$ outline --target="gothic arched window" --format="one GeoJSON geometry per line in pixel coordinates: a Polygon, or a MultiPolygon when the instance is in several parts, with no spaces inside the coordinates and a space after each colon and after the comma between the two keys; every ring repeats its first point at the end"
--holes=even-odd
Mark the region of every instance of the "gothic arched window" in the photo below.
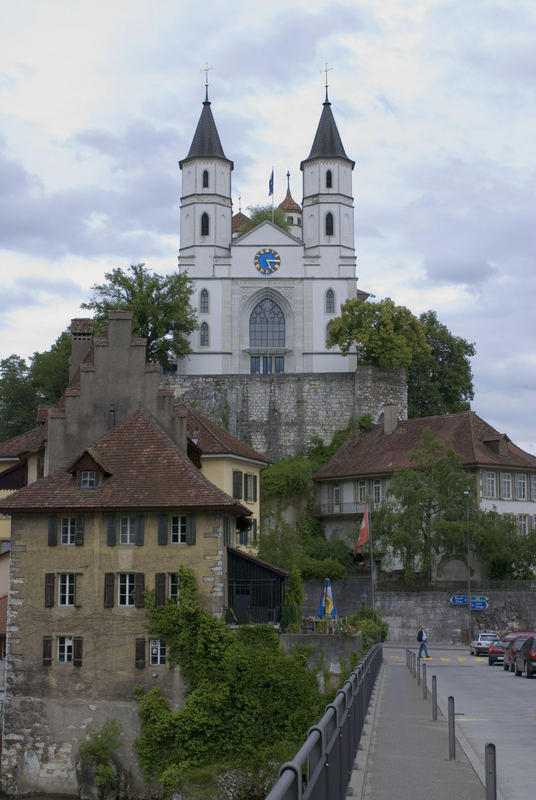
{"type": "Polygon", "coordinates": [[[208,213],[204,212],[201,217],[201,235],[204,236],[208,236],[209,234],[209,218],[208,213]]]}
{"type": "Polygon", "coordinates": [[[285,317],[279,306],[272,300],[268,298],[258,303],[251,313],[249,325],[249,347],[280,348],[285,346],[285,317]]]}
{"type": "Polygon", "coordinates": [[[209,345],[209,327],[207,323],[203,322],[200,327],[200,346],[205,346],[205,347],[209,345]]]}
{"type": "Polygon", "coordinates": [[[327,212],[325,220],[325,232],[326,236],[334,236],[334,220],[332,212],[327,212]]]}
{"type": "Polygon", "coordinates": [[[201,313],[209,313],[209,295],[207,289],[203,288],[200,294],[199,309],[201,313]]]}
{"type": "Polygon", "coordinates": [[[326,188],[332,188],[332,174],[331,170],[327,170],[326,175],[326,188]]]}
{"type": "Polygon", "coordinates": [[[326,291],[325,300],[325,313],[334,313],[335,309],[335,296],[333,291],[331,288],[326,291]]]}
{"type": "Polygon", "coordinates": [[[203,188],[208,188],[209,184],[209,175],[207,170],[204,170],[203,173],[202,180],[202,184],[203,188]]]}

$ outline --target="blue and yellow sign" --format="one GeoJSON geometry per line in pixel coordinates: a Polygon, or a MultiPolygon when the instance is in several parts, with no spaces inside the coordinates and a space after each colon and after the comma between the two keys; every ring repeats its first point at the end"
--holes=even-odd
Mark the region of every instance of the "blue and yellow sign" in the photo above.
{"type": "Polygon", "coordinates": [[[257,252],[254,258],[254,264],[257,270],[262,274],[269,275],[275,272],[280,266],[281,260],[279,254],[273,248],[264,248],[257,252]]]}

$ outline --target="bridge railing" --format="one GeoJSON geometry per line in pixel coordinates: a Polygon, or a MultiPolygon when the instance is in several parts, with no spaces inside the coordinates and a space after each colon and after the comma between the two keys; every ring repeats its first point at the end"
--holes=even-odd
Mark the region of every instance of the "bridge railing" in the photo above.
{"type": "Polygon", "coordinates": [[[317,725],[312,726],[303,745],[292,760],[282,765],[276,782],[265,800],[341,800],[345,798],[365,721],[372,691],[382,662],[382,644],[376,644],[362,659],[337,693],[333,702],[328,705],[324,715],[317,725]]]}

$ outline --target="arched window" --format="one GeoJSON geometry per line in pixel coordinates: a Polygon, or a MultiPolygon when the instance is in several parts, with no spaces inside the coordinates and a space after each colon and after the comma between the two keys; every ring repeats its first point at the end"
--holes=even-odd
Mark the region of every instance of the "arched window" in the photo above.
{"type": "Polygon", "coordinates": [[[209,218],[208,213],[204,212],[201,217],[201,235],[204,236],[208,236],[209,234],[209,218]]]}
{"type": "Polygon", "coordinates": [[[326,347],[329,339],[329,338],[331,323],[332,322],[331,320],[327,323],[326,328],[326,347]]]}
{"type": "Polygon", "coordinates": [[[249,341],[250,347],[280,348],[285,346],[285,318],[279,306],[272,300],[268,298],[258,303],[251,313],[249,327],[249,341]]]}
{"type": "Polygon", "coordinates": [[[325,232],[326,236],[334,236],[334,220],[332,212],[327,212],[325,220],[325,232]]]}
{"type": "Polygon", "coordinates": [[[332,188],[332,174],[331,170],[327,170],[326,175],[326,188],[332,188]]]}
{"type": "Polygon", "coordinates": [[[326,291],[325,300],[325,313],[334,313],[335,309],[335,296],[333,291],[331,288],[326,291]]]}
{"type": "Polygon", "coordinates": [[[202,180],[202,184],[203,188],[208,188],[209,184],[209,175],[207,170],[204,170],[203,173],[202,180]]]}
{"type": "Polygon", "coordinates": [[[207,323],[203,322],[200,327],[200,346],[207,347],[209,344],[209,327],[207,323]]]}
{"type": "Polygon", "coordinates": [[[200,294],[199,309],[201,313],[209,313],[209,297],[207,289],[203,288],[200,294]]]}

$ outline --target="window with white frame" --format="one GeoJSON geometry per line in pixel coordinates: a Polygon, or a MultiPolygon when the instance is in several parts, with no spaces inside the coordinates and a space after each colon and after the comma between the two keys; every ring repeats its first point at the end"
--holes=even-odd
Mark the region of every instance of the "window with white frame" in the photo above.
{"type": "Polygon", "coordinates": [[[527,535],[529,531],[529,519],[528,515],[522,514],[517,516],[517,528],[518,534],[523,535],[527,535]]]}
{"type": "Polygon", "coordinates": [[[527,500],[527,475],[520,473],[516,475],[516,500],[527,500]]]}
{"type": "Polygon", "coordinates": [[[75,601],[75,574],[69,573],[64,574],[59,574],[58,579],[58,605],[74,605],[75,601]]]}
{"type": "Polygon", "coordinates": [[[495,472],[489,471],[484,472],[484,496],[490,498],[494,498],[496,495],[496,476],[495,472]]]}
{"type": "Polygon", "coordinates": [[[367,480],[359,480],[356,484],[357,493],[356,498],[356,502],[361,503],[366,502],[367,496],[367,480]]]}
{"type": "Polygon", "coordinates": [[[372,493],[374,502],[381,502],[382,498],[382,483],[381,479],[375,479],[373,482],[372,493]]]}
{"type": "Polygon", "coordinates": [[[512,478],[511,473],[501,473],[501,499],[512,499],[512,478]]]}
{"type": "Polygon", "coordinates": [[[168,576],[168,595],[170,599],[179,599],[179,583],[180,585],[179,573],[170,573],[168,576]]]}
{"type": "Polygon", "coordinates": [[[57,641],[57,657],[59,662],[72,662],[73,658],[73,641],[72,637],[68,637],[60,636],[57,641]]]}
{"type": "Polygon", "coordinates": [[[164,665],[166,662],[166,645],[160,640],[154,639],[150,639],[150,665],[164,665]]]}
{"type": "Polygon", "coordinates": [[[531,474],[530,477],[530,498],[532,501],[536,501],[536,474],[531,474]]]}
{"type": "Polygon", "coordinates": [[[76,518],[72,517],[67,517],[62,519],[61,524],[61,545],[75,545],[76,518]]]}
{"type": "Polygon", "coordinates": [[[338,483],[332,485],[331,490],[332,488],[332,501],[334,506],[339,506],[341,499],[341,485],[338,483]]]}
{"type": "Polygon", "coordinates": [[[135,606],[135,573],[120,573],[118,577],[118,605],[123,606],[135,606]]]}
{"type": "Polygon", "coordinates": [[[93,488],[96,486],[96,470],[82,470],[81,473],[80,485],[82,489],[93,488]]]}
{"type": "Polygon", "coordinates": [[[136,544],[136,516],[129,516],[127,517],[121,517],[120,522],[120,544],[136,544]]]}
{"type": "Polygon", "coordinates": [[[187,539],[187,517],[183,515],[171,516],[171,544],[180,543],[186,543],[187,539]]]}
{"type": "Polygon", "coordinates": [[[244,473],[244,500],[251,502],[256,502],[257,498],[257,476],[249,473],[244,473]]]}

